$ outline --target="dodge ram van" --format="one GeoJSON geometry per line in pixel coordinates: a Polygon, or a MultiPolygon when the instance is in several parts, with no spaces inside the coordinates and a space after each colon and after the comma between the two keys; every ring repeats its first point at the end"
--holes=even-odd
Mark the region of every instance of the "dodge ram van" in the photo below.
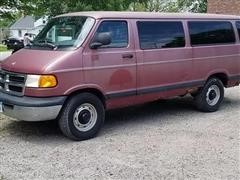
{"type": "Polygon", "coordinates": [[[240,84],[240,17],[236,16],[205,14],[170,14],[135,12],[81,12],[60,15],[51,19],[31,44],[7,58],[1,65],[0,76],[0,112],[17,120],[32,121],[58,120],[60,128],[64,135],[75,140],[84,140],[96,136],[104,122],[105,111],[110,109],[123,107],[176,96],[192,95],[198,109],[205,112],[213,112],[218,110],[224,97],[224,88],[236,86],[240,84]]]}

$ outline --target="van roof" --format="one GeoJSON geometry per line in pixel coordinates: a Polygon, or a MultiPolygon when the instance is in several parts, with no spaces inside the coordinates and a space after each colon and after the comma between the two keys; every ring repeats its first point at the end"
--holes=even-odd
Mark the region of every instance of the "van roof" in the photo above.
{"type": "Polygon", "coordinates": [[[159,18],[168,19],[225,19],[229,20],[232,19],[237,20],[235,19],[240,20],[240,16],[230,15],[211,14],[195,13],[169,13],[149,12],[132,12],[124,11],[126,12],[108,11],[87,11],[83,12],[77,12],[65,14],[63,14],[56,17],[67,16],[87,16],[92,17],[96,19],[108,18],[109,19],[121,18],[122,19],[145,19],[143,18],[150,19],[155,19],[159,18]]]}

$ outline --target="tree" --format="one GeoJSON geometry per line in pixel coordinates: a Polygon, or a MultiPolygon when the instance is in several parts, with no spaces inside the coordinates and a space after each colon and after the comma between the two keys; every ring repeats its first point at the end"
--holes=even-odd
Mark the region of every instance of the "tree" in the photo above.
{"type": "Polygon", "coordinates": [[[13,21],[18,18],[25,15],[41,16],[44,15],[54,16],[59,14],[78,11],[90,11],[92,10],[97,11],[101,10],[104,11],[108,11],[112,10],[117,11],[131,10],[144,11],[167,12],[207,12],[207,0],[70,0],[66,1],[52,0],[0,0],[0,25],[6,25],[5,21],[6,22],[13,21]]]}
{"type": "Polygon", "coordinates": [[[177,7],[179,10],[180,11],[185,11],[194,12],[203,13],[207,12],[207,0],[177,0],[177,7]]]}
{"type": "Polygon", "coordinates": [[[22,14],[25,15],[30,15],[35,13],[37,8],[36,4],[39,0],[4,0],[0,0],[0,18],[6,18],[10,19],[12,18],[14,19],[16,15],[22,14]]]}
{"type": "Polygon", "coordinates": [[[149,1],[144,1],[137,5],[137,10],[151,11],[158,12],[198,12],[200,13],[207,12],[207,0],[147,0],[149,1]]]}
{"type": "Polygon", "coordinates": [[[34,15],[35,14],[43,14],[53,16],[64,13],[79,11],[120,11],[129,10],[129,8],[132,3],[143,2],[148,1],[146,0],[73,0],[63,1],[59,4],[59,0],[35,0],[36,7],[34,15]]]}
{"type": "Polygon", "coordinates": [[[11,0],[13,1],[9,0],[0,0],[0,5],[1,3],[0,10],[0,17],[3,18],[13,18],[12,15],[12,11],[16,10],[16,8],[14,7],[17,2],[16,0],[11,0]]]}

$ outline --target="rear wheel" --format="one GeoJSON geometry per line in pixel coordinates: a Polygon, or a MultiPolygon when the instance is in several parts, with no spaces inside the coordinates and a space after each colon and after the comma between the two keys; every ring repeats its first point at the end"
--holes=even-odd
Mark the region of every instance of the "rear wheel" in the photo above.
{"type": "Polygon", "coordinates": [[[59,126],[64,135],[74,140],[84,140],[89,139],[95,137],[101,128],[104,122],[105,111],[102,103],[98,97],[92,94],[88,93],[83,93],[77,95],[70,98],[63,109],[59,119],[59,126]]]}
{"type": "Polygon", "coordinates": [[[210,78],[202,89],[200,89],[199,93],[195,96],[195,100],[197,108],[202,111],[207,112],[214,112],[218,110],[223,100],[224,96],[224,88],[223,84],[219,79],[215,78],[210,78]]]}

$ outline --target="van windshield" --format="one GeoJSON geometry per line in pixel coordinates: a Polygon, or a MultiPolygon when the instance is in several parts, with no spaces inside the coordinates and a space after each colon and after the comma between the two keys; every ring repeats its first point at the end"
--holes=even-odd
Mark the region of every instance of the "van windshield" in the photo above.
{"type": "Polygon", "coordinates": [[[81,16],[70,16],[68,17],[59,17],[51,19],[30,45],[26,46],[29,48],[43,48],[55,50],[59,49],[68,48],[76,48],[82,45],[83,42],[94,24],[95,20],[93,18],[81,16]]]}

